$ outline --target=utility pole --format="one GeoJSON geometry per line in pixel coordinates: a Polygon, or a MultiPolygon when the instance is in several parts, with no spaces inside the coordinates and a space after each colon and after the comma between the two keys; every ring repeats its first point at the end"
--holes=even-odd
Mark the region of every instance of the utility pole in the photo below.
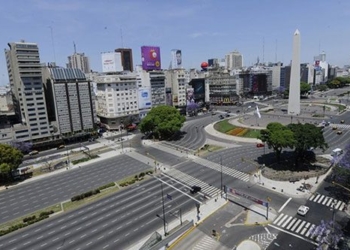
{"type": "Polygon", "coordinates": [[[221,194],[221,199],[223,196],[223,178],[222,167],[223,169],[222,160],[222,155],[220,155],[220,159],[221,173],[221,190],[220,188],[221,192],[220,191],[221,194]]]}
{"type": "Polygon", "coordinates": [[[163,184],[161,181],[161,188],[162,202],[162,206],[163,218],[164,232],[164,236],[166,236],[167,235],[166,228],[165,211],[164,196],[163,188],[163,184]]]}

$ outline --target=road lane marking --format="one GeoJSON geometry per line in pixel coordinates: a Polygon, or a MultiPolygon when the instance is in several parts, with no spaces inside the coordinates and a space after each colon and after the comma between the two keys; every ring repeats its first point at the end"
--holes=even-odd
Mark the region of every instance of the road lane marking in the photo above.
{"type": "Polygon", "coordinates": [[[279,214],[285,207],[292,199],[291,196],[282,206],[278,211],[279,214]]]}
{"type": "Polygon", "coordinates": [[[276,226],[269,224],[268,226],[272,227],[278,230],[293,236],[308,242],[312,244],[317,246],[319,244],[311,240],[305,238],[296,234],[290,232],[286,230],[280,228],[276,226]]]}

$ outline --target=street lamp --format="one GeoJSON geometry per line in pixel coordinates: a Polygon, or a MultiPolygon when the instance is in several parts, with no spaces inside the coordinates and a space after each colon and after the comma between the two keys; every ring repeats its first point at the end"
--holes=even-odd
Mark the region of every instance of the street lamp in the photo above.
{"type": "Polygon", "coordinates": [[[153,156],[148,152],[146,154],[151,157],[153,158],[155,166],[155,169],[154,171],[156,174],[157,170],[157,162],[155,157],[153,156]]]}
{"type": "Polygon", "coordinates": [[[218,155],[220,156],[220,161],[221,173],[220,171],[221,175],[221,179],[220,177],[221,181],[221,190],[220,188],[221,192],[220,191],[221,194],[221,199],[223,197],[223,193],[222,195],[223,189],[223,176],[222,167],[223,169],[222,160],[222,155],[218,155]]]}
{"type": "Polygon", "coordinates": [[[162,219],[163,220],[164,232],[164,236],[168,235],[167,234],[166,227],[166,223],[167,225],[165,218],[165,210],[164,197],[163,184],[161,181],[161,188],[162,202],[162,206],[163,218],[161,218],[158,214],[156,215],[157,217],[162,219]]]}

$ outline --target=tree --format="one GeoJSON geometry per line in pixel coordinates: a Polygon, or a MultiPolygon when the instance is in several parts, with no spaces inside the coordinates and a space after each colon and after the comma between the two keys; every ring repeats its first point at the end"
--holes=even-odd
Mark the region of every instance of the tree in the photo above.
{"type": "Polygon", "coordinates": [[[261,131],[259,138],[260,139],[267,144],[269,148],[271,148],[275,151],[277,160],[279,163],[280,159],[280,156],[283,149],[284,148],[288,147],[292,148],[295,143],[294,139],[294,135],[292,131],[285,126],[281,124],[276,122],[273,122],[268,124],[266,129],[261,131]]]}
{"type": "Polygon", "coordinates": [[[0,157],[1,161],[0,168],[0,173],[3,177],[7,178],[11,172],[13,170],[17,169],[20,164],[21,164],[23,159],[23,155],[20,150],[17,149],[9,145],[5,144],[0,144],[0,157]]]}
{"type": "Polygon", "coordinates": [[[329,88],[337,88],[341,87],[341,83],[339,79],[334,79],[332,80],[327,84],[329,88]]]}
{"type": "Polygon", "coordinates": [[[152,133],[158,138],[166,139],[172,136],[181,129],[185,120],[185,117],[181,115],[175,107],[167,106],[162,105],[157,107],[152,108],[145,118],[141,122],[139,125],[140,131],[143,133],[152,133]]]}
{"type": "Polygon", "coordinates": [[[311,89],[311,88],[310,84],[309,84],[305,82],[301,82],[300,85],[300,94],[303,95],[307,94],[311,89]]]}
{"type": "Polygon", "coordinates": [[[333,220],[326,222],[323,220],[321,220],[321,224],[317,226],[313,227],[311,227],[309,231],[310,235],[311,239],[312,238],[318,243],[317,250],[327,249],[326,246],[330,247],[330,249],[337,249],[337,247],[343,235],[340,225],[333,221],[333,220]]]}
{"type": "Polygon", "coordinates": [[[318,90],[321,91],[326,91],[328,88],[326,84],[321,84],[319,85],[318,86],[318,90]]]}
{"type": "Polygon", "coordinates": [[[298,160],[306,160],[306,154],[311,147],[315,148],[319,148],[324,151],[328,146],[324,138],[323,134],[322,129],[312,124],[307,123],[305,124],[298,123],[296,124],[290,124],[286,126],[293,132],[294,136],[294,143],[293,147],[296,155],[296,163],[298,163],[298,160]]]}
{"type": "Polygon", "coordinates": [[[28,153],[30,152],[32,147],[32,143],[28,142],[14,140],[10,142],[10,145],[15,148],[16,148],[22,152],[23,153],[28,153]]]}

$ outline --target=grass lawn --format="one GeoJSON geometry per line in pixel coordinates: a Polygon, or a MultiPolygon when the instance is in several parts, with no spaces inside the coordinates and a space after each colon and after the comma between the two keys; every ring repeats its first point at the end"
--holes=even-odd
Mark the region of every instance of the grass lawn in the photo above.
{"type": "Polygon", "coordinates": [[[103,190],[99,193],[90,197],[77,201],[71,202],[73,201],[70,201],[62,204],[65,212],[71,210],[78,208],[81,206],[85,205],[102,198],[110,194],[117,192],[119,189],[119,187],[118,186],[114,186],[110,188],[108,188],[103,190]]]}
{"type": "MultiPolygon", "coordinates": [[[[220,132],[225,133],[236,128],[240,128],[238,126],[232,125],[228,120],[224,120],[219,122],[214,125],[214,128],[220,132]]],[[[253,129],[247,128],[248,130],[249,131],[242,136],[240,137],[253,138],[257,138],[260,134],[260,130],[253,129]]],[[[229,134],[228,136],[230,136],[229,134]]]]}

